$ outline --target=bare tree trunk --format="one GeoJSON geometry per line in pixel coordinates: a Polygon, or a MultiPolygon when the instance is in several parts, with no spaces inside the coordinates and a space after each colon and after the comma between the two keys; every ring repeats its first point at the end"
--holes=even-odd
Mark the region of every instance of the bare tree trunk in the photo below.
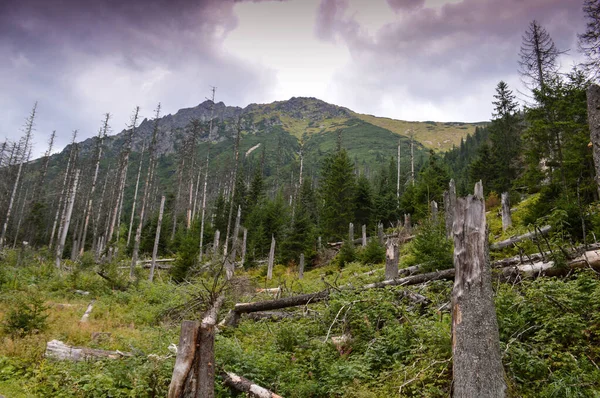
{"type": "Polygon", "coordinates": [[[216,230],[215,233],[213,245],[213,257],[216,258],[216,255],[217,257],[219,251],[220,237],[220,230],[216,230]]]}
{"type": "Polygon", "coordinates": [[[26,201],[27,203],[28,188],[26,188],[25,193],[25,195],[23,199],[21,208],[19,216],[13,244],[13,250],[16,246],[16,242],[17,243],[23,216],[25,211],[26,201]]]}
{"type": "Polygon", "coordinates": [[[475,195],[458,199],[456,203],[455,218],[453,227],[455,279],[452,297],[453,315],[452,319],[453,377],[453,396],[458,398],[483,397],[505,397],[507,392],[500,352],[498,326],[494,304],[487,244],[487,231],[485,213],[485,205],[482,186],[480,181],[475,187],[475,195]]]}
{"type": "Polygon", "coordinates": [[[4,247],[6,239],[6,235],[14,201],[16,196],[18,186],[19,186],[23,166],[25,162],[25,155],[28,151],[30,143],[37,107],[37,102],[36,102],[26,122],[25,129],[23,156],[20,161],[15,182],[14,183],[5,219],[0,236],[0,250],[4,247]]]}
{"type": "Polygon", "coordinates": [[[99,173],[100,161],[102,157],[104,139],[107,135],[109,127],[108,122],[110,117],[110,113],[106,113],[103,125],[99,132],[98,137],[97,150],[96,163],[87,205],[85,212],[85,219],[83,229],[83,233],[80,245],[80,250],[79,255],[83,254],[85,250],[85,245],[90,216],[92,212],[93,200],[99,173]]]}
{"type": "Polygon", "coordinates": [[[505,231],[512,226],[512,222],[510,208],[509,197],[508,192],[505,192],[501,194],[502,219],[502,227],[503,231],[505,231]]]}
{"type": "Polygon", "coordinates": [[[159,102],[156,109],[151,143],[149,149],[149,165],[146,180],[144,186],[144,191],[141,204],[139,220],[134,241],[134,245],[130,269],[130,278],[134,277],[135,268],[138,257],[139,249],[141,240],[141,236],[144,220],[147,203],[149,196],[149,186],[155,167],[155,155],[159,125],[158,126],[161,106],[159,102]]]}
{"type": "Polygon", "coordinates": [[[241,121],[238,119],[237,133],[234,150],[234,167],[230,185],[231,187],[231,194],[228,219],[227,228],[224,247],[224,258],[227,258],[229,238],[233,211],[234,201],[235,195],[236,181],[238,168],[239,152],[239,145],[241,137],[241,121]]]}
{"type": "Polygon", "coordinates": [[[404,217],[404,228],[407,234],[411,236],[412,230],[411,215],[409,214],[405,214],[404,217]]]}
{"type": "Polygon", "coordinates": [[[141,151],[139,164],[135,187],[131,213],[130,217],[130,221],[128,231],[126,246],[129,246],[131,238],[131,235],[133,227],[133,223],[135,216],[135,212],[140,180],[141,173],[143,162],[143,158],[145,150],[145,142],[142,147],[142,151],[141,151]]]}
{"type": "Polygon", "coordinates": [[[367,243],[366,225],[363,224],[362,227],[362,247],[366,247],[367,243]]]}
{"type": "Polygon", "coordinates": [[[203,167],[199,166],[195,188],[196,186],[194,197],[193,207],[192,216],[192,220],[195,220],[196,218],[197,207],[199,191],[200,181],[201,176],[202,172],[202,168],[203,167]]]}
{"type": "Polygon", "coordinates": [[[170,239],[172,241],[174,241],[177,228],[177,208],[180,200],[182,180],[183,178],[183,172],[185,164],[185,159],[183,158],[180,163],[180,166],[178,179],[177,192],[174,203],[172,213],[173,222],[170,239]]]}
{"type": "Polygon", "coordinates": [[[396,278],[398,277],[399,257],[399,250],[398,243],[391,239],[387,242],[386,255],[385,278],[387,280],[396,278]]]}
{"type": "Polygon", "coordinates": [[[61,262],[67,235],[68,233],[70,221],[76,196],[80,171],[79,169],[76,169],[71,190],[67,204],[67,208],[63,219],[60,238],[57,246],[56,255],[56,267],[61,270],[61,262]]]}
{"type": "Polygon", "coordinates": [[[379,242],[382,246],[384,243],[384,232],[383,225],[382,223],[378,223],[378,236],[379,242]]]}
{"type": "Polygon", "coordinates": [[[600,198],[600,86],[593,84],[587,88],[587,100],[588,120],[593,153],[593,157],[595,168],[596,180],[598,195],[600,198]]]}
{"type": "Polygon", "coordinates": [[[267,280],[271,280],[272,278],[273,269],[274,263],[274,258],[276,241],[273,235],[272,238],[269,255],[268,261],[267,280]]]}
{"type": "Polygon", "coordinates": [[[281,396],[256,384],[249,380],[245,378],[230,372],[223,372],[222,375],[224,382],[227,386],[240,392],[248,394],[248,396],[256,398],[282,398],[281,396]]]}
{"type": "Polygon", "coordinates": [[[247,232],[248,232],[246,228],[243,228],[243,238],[242,245],[241,262],[241,266],[243,267],[245,263],[246,252],[247,248],[246,249],[247,241],[247,232]]]}
{"type": "Polygon", "coordinates": [[[110,173],[110,168],[106,173],[105,182],[104,182],[99,205],[96,216],[94,220],[92,241],[93,245],[93,250],[96,254],[96,258],[99,252],[98,231],[100,224],[100,220],[102,213],[102,211],[104,204],[106,189],[110,173]]]}
{"type": "Polygon", "coordinates": [[[452,227],[454,219],[454,212],[456,200],[456,191],[454,179],[451,179],[449,183],[449,190],[444,192],[444,206],[445,218],[446,234],[448,238],[452,238],[452,227]]]}
{"type": "Polygon", "coordinates": [[[231,261],[226,262],[227,267],[226,271],[228,280],[232,278],[235,271],[235,261],[237,253],[237,246],[241,217],[241,206],[238,206],[237,214],[234,229],[232,240],[231,261]]]}
{"type": "Polygon", "coordinates": [[[415,182],[415,178],[414,159],[414,133],[411,132],[411,178],[411,183],[414,187],[415,182]]]}
{"type": "Polygon", "coordinates": [[[300,254],[299,265],[299,279],[303,279],[304,270],[305,264],[305,258],[304,253],[302,253],[300,254]]]}
{"type": "Polygon", "coordinates": [[[354,227],[353,223],[349,223],[349,242],[352,246],[353,245],[354,239],[354,227]]]}
{"type": "Polygon", "coordinates": [[[401,198],[400,197],[400,172],[401,164],[400,166],[401,152],[401,141],[399,138],[398,142],[397,153],[397,190],[396,195],[397,193],[397,199],[401,198]]]}
{"type": "Polygon", "coordinates": [[[158,249],[160,238],[161,228],[163,216],[165,200],[165,196],[162,196],[160,205],[159,214],[157,225],[154,245],[152,259],[151,268],[149,277],[149,281],[152,282],[153,280],[156,263],[158,249]]]}
{"type": "Polygon", "coordinates": [[[437,224],[438,218],[438,205],[436,201],[431,201],[430,205],[431,213],[431,219],[434,224],[437,224]]]}

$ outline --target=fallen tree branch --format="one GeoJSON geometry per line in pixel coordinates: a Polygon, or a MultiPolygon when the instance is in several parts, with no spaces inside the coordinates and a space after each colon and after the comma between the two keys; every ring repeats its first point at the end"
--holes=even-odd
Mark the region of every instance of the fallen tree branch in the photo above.
{"type": "Polygon", "coordinates": [[[260,398],[282,398],[281,396],[265,388],[260,386],[245,378],[230,372],[222,372],[222,376],[225,384],[229,387],[238,391],[248,393],[251,397],[260,398]]]}

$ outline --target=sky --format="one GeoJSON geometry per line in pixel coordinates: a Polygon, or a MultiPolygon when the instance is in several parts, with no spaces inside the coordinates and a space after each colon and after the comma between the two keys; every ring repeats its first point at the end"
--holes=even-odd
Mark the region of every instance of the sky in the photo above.
{"type": "Polygon", "coordinates": [[[81,140],[97,134],[104,114],[110,112],[113,134],[125,128],[136,105],[141,107],[141,116],[150,118],[159,101],[165,114],[197,105],[210,96],[210,86],[217,86],[215,101],[243,107],[251,103],[266,103],[301,96],[313,97],[360,112],[397,119],[476,122],[490,119],[495,85],[502,79],[517,93],[526,93],[516,69],[521,38],[533,18],[547,30],[559,49],[570,51],[560,59],[561,69],[567,71],[581,58],[577,51],[577,34],[585,29],[581,0],[135,0],[1,0],[0,11],[0,141],[18,139],[33,105],[37,101],[33,155],[40,156],[53,129],[57,132],[55,152],[66,146],[75,128],[81,140]]]}

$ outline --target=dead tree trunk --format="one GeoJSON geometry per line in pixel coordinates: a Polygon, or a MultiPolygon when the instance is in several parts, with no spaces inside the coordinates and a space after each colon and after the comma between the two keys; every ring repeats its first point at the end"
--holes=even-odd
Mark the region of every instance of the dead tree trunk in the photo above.
{"type": "Polygon", "coordinates": [[[247,241],[247,232],[248,232],[246,228],[243,228],[243,237],[242,246],[241,261],[241,265],[243,268],[245,261],[246,253],[247,247],[246,249],[247,241]]]}
{"type": "Polygon", "coordinates": [[[159,214],[157,225],[154,245],[153,249],[152,262],[150,271],[149,280],[151,283],[153,280],[154,274],[158,249],[160,238],[161,228],[163,216],[165,200],[164,194],[161,199],[159,214]]]}
{"type": "Polygon", "coordinates": [[[174,370],[167,398],[213,398],[215,394],[214,389],[215,367],[214,346],[215,328],[217,320],[218,312],[224,300],[224,296],[220,296],[216,301],[200,323],[196,321],[183,321],[174,370]]]}
{"type": "Polygon", "coordinates": [[[128,247],[130,243],[134,219],[139,187],[140,178],[141,174],[145,149],[145,142],[142,147],[142,151],[141,151],[136,181],[133,200],[131,212],[127,238],[126,245],[128,247]]]}
{"type": "Polygon", "coordinates": [[[80,246],[80,255],[82,255],[85,249],[85,244],[89,222],[90,216],[92,212],[93,200],[99,173],[100,161],[102,157],[103,147],[103,142],[108,132],[109,127],[108,122],[110,117],[110,113],[106,113],[103,125],[98,135],[97,154],[94,174],[88,200],[87,207],[85,211],[85,218],[83,230],[83,234],[80,246]]]}
{"type": "Polygon", "coordinates": [[[282,398],[281,396],[274,393],[256,384],[245,378],[230,372],[223,372],[222,375],[225,385],[231,388],[241,392],[246,393],[251,397],[258,398],[282,398]]]}
{"type": "Polygon", "coordinates": [[[276,241],[273,235],[272,236],[272,240],[270,248],[269,256],[268,261],[267,280],[271,280],[272,278],[273,269],[274,263],[274,258],[276,241]]]}
{"type": "Polygon", "coordinates": [[[354,225],[353,223],[349,223],[349,241],[351,245],[353,245],[354,239],[354,225]]]}
{"type": "Polygon", "coordinates": [[[161,106],[159,102],[157,106],[155,116],[151,143],[149,149],[149,165],[147,173],[147,177],[144,186],[144,190],[142,198],[142,202],[140,208],[140,214],[134,242],[134,246],[132,254],[132,259],[130,269],[130,278],[133,278],[136,264],[138,257],[139,249],[141,240],[141,236],[144,220],[147,203],[150,195],[149,192],[149,185],[153,175],[155,166],[155,155],[159,125],[158,126],[161,106]]]}
{"type": "Polygon", "coordinates": [[[434,224],[436,224],[438,220],[438,205],[436,201],[431,201],[430,205],[431,215],[431,219],[434,224]]]}
{"type": "Polygon", "coordinates": [[[80,320],[81,323],[87,323],[89,319],[91,313],[93,309],[93,305],[95,302],[95,300],[92,300],[88,306],[85,312],[80,320]]]}
{"type": "Polygon", "coordinates": [[[76,195],[77,190],[80,171],[81,170],[77,169],[74,176],[73,183],[69,198],[67,204],[67,208],[65,214],[63,218],[63,225],[61,231],[61,235],[57,246],[56,255],[56,266],[59,270],[61,267],[61,262],[63,254],[64,248],[65,243],[68,231],[76,195]]]}
{"type": "Polygon", "coordinates": [[[229,249],[228,245],[229,245],[231,223],[235,196],[236,181],[239,161],[239,145],[241,137],[241,122],[238,118],[237,134],[234,149],[234,165],[233,172],[230,184],[231,188],[230,202],[226,235],[225,239],[224,250],[224,257],[227,258],[228,251],[229,249]]]}
{"type": "Polygon", "coordinates": [[[510,208],[509,197],[508,192],[505,192],[501,194],[502,220],[502,230],[505,231],[512,226],[512,222],[510,208]]]}
{"type": "Polygon", "coordinates": [[[45,357],[57,360],[65,360],[77,362],[80,361],[86,361],[102,359],[119,359],[125,357],[132,357],[134,354],[127,352],[102,350],[83,347],[77,347],[69,346],[58,340],[53,340],[49,342],[48,341],[46,346],[45,357]]]}
{"type": "Polygon", "coordinates": [[[453,396],[458,398],[483,397],[506,397],[507,391],[500,351],[498,326],[494,304],[487,244],[487,231],[485,215],[485,205],[482,186],[480,181],[475,187],[475,195],[458,199],[456,203],[455,219],[453,227],[455,279],[452,297],[453,314],[452,318],[453,378],[453,396]]]}
{"type": "Polygon", "coordinates": [[[587,88],[587,100],[588,120],[590,132],[590,137],[592,145],[593,157],[594,162],[598,195],[600,198],[600,86],[593,84],[587,88]]]}
{"type": "Polygon", "coordinates": [[[304,268],[305,264],[305,258],[304,253],[302,253],[300,254],[299,265],[299,279],[303,279],[304,268]]]}
{"type": "Polygon", "coordinates": [[[515,243],[517,243],[524,240],[533,239],[537,238],[540,235],[544,235],[548,233],[551,229],[551,225],[547,225],[540,228],[537,228],[536,231],[526,233],[526,234],[515,236],[505,240],[497,242],[489,246],[491,250],[499,250],[511,246],[515,243]]]}
{"type": "Polygon", "coordinates": [[[393,240],[389,240],[387,246],[386,253],[385,280],[393,279],[398,277],[399,254],[399,250],[398,243],[393,240]]]}
{"type": "Polygon", "coordinates": [[[363,224],[362,227],[362,247],[366,247],[367,243],[366,225],[363,224]]]}
{"type": "Polygon", "coordinates": [[[404,226],[405,232],[407,235],[411,235],[412,233],[412,228],[411,215],[409,214],[405,214],[404,217],[404,226]]]}
{"type": "Polygon", "coordinates": [[[31,139],[37,106],[37,102],[36,102],[26,122],[25,129],[23,155],[21,158],[9,202],[6,215],[0,236],[0,250],[4,247],[6,239],[6,235],[14,202],[21,177],[23,166],[26,161],[25,156],[27,154],[31,139]]]}
{"type": "Polygon", "coordinates": [[[241,206],[238,206],[237,214],[234,229],[232,240],[232,244],[231,257],[230,261],[225,261],[226,271],[226,275],[227,279],[231,279],[233,277],[235,270],[235,261],[237,253],[237,244],[239,233],[240,224],[241,216],[241,206]]]}
{"type": "Polygon", "coordinates": [[[449,190],[444,192],[444,208],[445,216],[446,236],[450,239],[452,236],[452,228],[454,217],[454,211],[456,200],[456,192],[455,183],[452,178],[449,183],[449,190]]]}
{"type": "Polygon", "coordinates": [[[201,211],[201,228],[200,232],[199,253],[199,262],[202,262],[203,252],[203,243],[205,223],[206,203],[207,186],[208,178],[209,167],[210,153],[210,146],[212,130],[213,121],[214,103],[215,92],[216,88],[212,86],[212,92],[211,111],[209,123],[209,129],[207,143],[208,147],[207,152],[204,181],[203,186],[202,208],[201,211]]]}
{"type": "Polygon", "coordinates": [[[378,237],[380,245],[383,245],[384,243],[384,234],[383,225],[384,224],[380,223],[378,225],[378,237]]]}

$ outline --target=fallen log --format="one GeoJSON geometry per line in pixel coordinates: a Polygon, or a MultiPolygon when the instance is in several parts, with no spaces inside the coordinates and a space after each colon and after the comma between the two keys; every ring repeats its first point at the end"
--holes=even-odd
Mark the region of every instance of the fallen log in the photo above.
{"type": "Polygon", "coordinates": [[[285,308],[307,304],[325,299],[329,296],[329,290],[324,290],[319,292],[287,297],[279,299],[267,301],[244,303],[237,303],[234,307],[233,311],[239,314],[244,313],[263,311],[285,308]]]}
{"type": "Polygon", "coordinates": [[[521,235],[512,237],[508,239],[490,245],[490,250],[499,250],[511,246],[516,243],[526,240],[532,239],[536,237],[541,233],[543,235],[547,234],[551,229],[551,225],[547,225],[540,228],[535,231],[531,232],[521,235]]]}
{"type": "Polygon", "coordinates": [[[53,340],[49,342],[48,341],[46,346],[45,357],[60,360],[65,360],[77,362],[78,361],[85,361],[105,359],[119,359],[125,357],[132,357],[134,354],[127,352],[102,350],[98,349],[93,349],[85,347],[80,347],[70,346],[58,340],[53,340]]]}
{"type": "Polygon", "coordinates": [[[224,384],[231,388],[241,392],[248,393],[251,397],[260,398],[283,398],[279,395],[265,388],[260,386],[245,378],[230,372],[222,372],[222,376],[224,381],[224,384]]]}
{"type": "Polygon", "coordinates": [[[92,300],[88,306],[80,321],[80,322],[85,323],[89,320],[89,317],[93,309],[93,305],[95,302],[95,300],[92,300]]]}

